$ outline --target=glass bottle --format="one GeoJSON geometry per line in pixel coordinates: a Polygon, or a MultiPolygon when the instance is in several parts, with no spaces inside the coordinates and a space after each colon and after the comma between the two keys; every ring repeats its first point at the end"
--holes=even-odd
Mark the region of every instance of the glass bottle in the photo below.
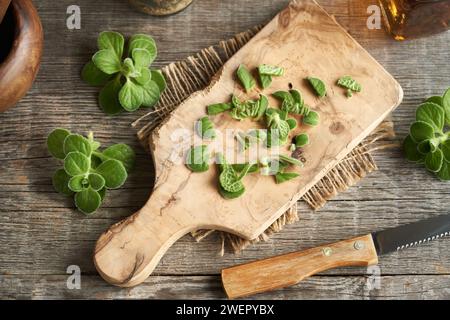
{"type": "Polygon", "coordinates": [[[381,5],[383,15],[387,29],[393,35],[396,40],[402,40],[430,35],[445,31],[449,29],[450,19],[450,0],[379,0],[381,5]]]}

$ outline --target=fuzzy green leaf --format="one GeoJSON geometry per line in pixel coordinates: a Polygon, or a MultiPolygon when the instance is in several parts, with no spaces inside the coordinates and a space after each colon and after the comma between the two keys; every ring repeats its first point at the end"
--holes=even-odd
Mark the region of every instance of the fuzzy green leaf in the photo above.
{"type": "Polygon", "coordinates": [[[135,48],[145,49],[150,53],[151,59],[150,64],[153,62],[157,55],[157,49],[156,44],[153,38],[149,36],[142,34],[137,34],[132,36],[129,42],[129,53],[133,53],[132,52],[135,48]]]}
{"type": "Polygon", "coordinates": [[[310,111],[307,115],[303,117],[302,121],[303,123],[311,126],[315,126],[319,124],[320,118],[318,113],[314,111],[310,111]]]}
{"type": "Polygon", "coordinates": [[[440,146],[443,153],[444,159],[448,162],[450,163],[450,140],[445,140],[440,146]]]}
{"type": "Polygon", "coordinates": [[[119,60],[121,60],[123,54],[124,44],[124,36],[117,32],[108,31],[104,31],[106,32],[101,32],[97,40],[98,47],[100,50],[109,49],[113,51],[119,60]]]}
{"type": "Polygon", "coordinates": [[[219,103],[215,104],[209,105],[207,107],[207,114],[210,115],[216,115],[229,110],[232,109],[232,105],[229,103],[219,103]]]}
{"type": "Polygon", "coordinates": [[[424,157],[418,150],[417,147],[417,143],[414,142],[410,135],[408,135],[405,139],[403,143],[403,149],[405,153],[406,158],[410,161],[415,162],[423,161],[424,157]]]}
{"type": "Polygon", "coordinates": [[[127,171],[128,172],[132,172],[130,171],[134,168],[135,162],[135,153],[133,149],[129,146],[126,144],[119,143],[121,144],[116,144],[109,147],[102,152],[102,156],[108,158],[103,160],[112,159],[113,159],[121,161],[125,167],[127,171]]]}
{"type": "Polygon", "coordinates": [[[308,134],[304,133],[300,134],[295,137],[295,146],[298,147],[302,147],[308,144],[309,144],[309,138],[308,134]]]}
{"type": "Polygon", "coordinates": [[[214,124],[212,122],[208,117],[209,116],[206,116],[201,118],[201,119],[197,121],[195,126],[197,134],[202,138],[205,139],[213,139],[216,137],[216,133],[214,128],[214,124]]]}
{"type": "Polygon", "coordinates": [[[132,50],[132,56],[134,63],[134,65],[138,68],[149,67],[152,61],[152,57],[149,51],[145,49],[140,48],[136,48],[132,50]]]}
{"type": "Polygon", "coordinates": [[[221,196],[225,199],[227,199],[232,200],[230,199],[235,199],[241,196],[245,193],[245,187],[235,192],[230,192],[226,191],[219,183],[219,192],[221,196]]]}
{"type": "Polygon", "coordinates": [[[297,122],[294,118],[290,118],[285,121],[288,123],[290,130],[292,130],[296,128],[297,126],[297,122]]]}
{"type": "Polygon", "coordinates": [[[52,178],[52,182],[54,189],[58,192],[66,195],[69,196],[73,195],[73,192],[68,188],[69,181],[71,177],[66,173],[64,169],[58,169],[54,174],[52,178]]]}
{"type": "Polygon", "coordinates": [[[69,189],[75,192],[79,192],[89,187],[89,182],[85,175],[76,175],[78,176],[73,176],[69,181],[69,189]]]}
{"type": "Polygon", "coordinates": [[[141,85],[145,85],[146,83],[152,79],[151,73],[149,69],[147,67],[143,67],[145,68],[140,69],[140,74],[139,76],[135,78],[136,82],[141,85]]]}
{"type": "Polygon", "coordinates": [[[78,134],[70,134],[65,138],[63,148],[66,155],[70,153],[71,152],[79,152],[89,157],[91,157],[90,156],[92,152],[92,146],[89,140],[82,136],[78,134]]]}
{"type": "Polygon", "coordinates": [[[269,75],[259,74],[259,77],[261,88],[265,89],[269,88],[272,82],[272,76],[269,75]]]}
{"type": "Polygon", "coordinates": [[[121,71],[121,62],[113,50],[109,49],[103,49],[105,50],[101,50],[94,54],[95,55],[91,58],[96,67],[106,74],[111,75],[120,71],[121,71]]]}
{"type": "Polygon", "coordinates": [[[165,91],[167,85],[166,82],[164,75],[163,76],[162,72],[156,70],[152,70],[151,73],[151,78],[157,85],[159,89],[160,93],[164,92],[164,89],[165,91]]]}
{"type": "Polygon", "coordinates": [[[235,193],[240,191],[240,190],[244,189],[244,185],[243,185],[241,180],[238,176],[231,165],[224,165],[223,168],[222,172],[220,173],[219,180],[220,186],[226,191],[231,193],[235,193]]]}
{"type": "Polygon", "coordinates": [[[131,80],[127,79],[126,83],[124,84],[119,93],[119,99],[120,103],[124,109],[131,112],[136,110],[142,105],[144,96],[143,89],[141,86],[135,84],[131,80]]]}
{"type": "Polygon", "coordinates": [[[105,180],[105,186],[109,189],[116,189],[123,185],[128,177],[127,172],[124,166],[121,161],[113,159],[108,159],[98,166],[95,170],[95,172],[101,175],[105,180]]]}
{"type": "Polygon", "coordinates": [[[106,183],[104,178],[100,175],[96,173],[90,173],[88,177],[88,183],[91,188],[96,191],[98,191],[104,188],[105,184],[106,183]]]}
{"type": "Polygon", "coordinates": [[[434,130],[432,126],[425,122],[421,121],[416,121],[411,125],[410,130],[410,134],[413,140],[417,143],[434,138],[434,130]]]}
{"type": "Polygon", "coordinates": [[[298,173],[290,172],[285,172],[281,173],[277,173],[275,176],[276,183],[279,184],[293,179],[298,177],[299,175],[298,173]]]}
{"type": "Polygon", "coordinates": [[[443,162],[443,155],[442,150],[438,149],[435,152],[431,152],[426,155],[425,160],[425,165],[427,169],[433,172],[439,172],[442,166],[443,162]]]}
{"type": "Polygon", "coordinates": [[[337,81],[337,85],[342,86],[340,87],[346,88],[350,90],[350,92],[360,92],[362,89],[361,85],[357,82],[350,76],[343,76],[337,81]]]}
{"type": "Polygon", "coordinates": [[[444,161],[440,170],[437,174],[438,177],[443,181],[449,181],[450,179],[450,163],[444,161]]]}
{"type": "Polygon", "coordinates": [[[96,66],[93,62],[94,61],[90,61],[83,67],[81,75],[82,79],[82,80],[92,86],[101,86],[105,84],[111,77],[111,75],[105,73],[98,68],[96,66]]]}
{"type": "Polygon", "coordinates": [[[280,154],[279,157],[279,161],[286,164],[299,166],[302,167],[303,167],[303,163],[299,160],[289,156],[280,154]]]}
{"type": "Polygon", "coordinates": [[[293,99],[295,104],[298,104],[297,109],[299,109],[303,108],[304,104],[304,102],[303,98],[301,94],[298,90],[292,89],[288,91],[289,92],[293,99]]]}
{"type": "Polygon", "coordinates": [[[439,96],[434,96],[430,97],[423,102],[431,102],[436,104],[442,107],[443,107],[443,97],[439,96]]]}
{"type": "Polygon", "coordinates": [[[123,112],[123,108],[119,100],[119,93],[122,87],[121,80],[120,82],[120,77],[116,77],[116,78],[108,82],[101,90],[99,96],[99,104],[102,110],[109,115],[114,115],[123,112]]]}
{"type": "Polygon", "coordinates": [[[445,115],[446,124],[450,126],[450,88],[448,88],[444,94],[442,98],[442,105],[444,109],[445,115]]]}
{"type": "Polygon", "coordinates": [[[281,67],[263,64],[258,67],[258,70],[261,75],[276,76],[282,76],[284,73],[284,69],[281,67]]]}
{"type": "Polygon", "coordinates": [[[145,107],[153,107],[158,101],[160,97],[160,91],[157,84],[152,79],[142,86],[142,91],[143,95],[142,106],[145,107]]]}
{"type": "Polygon", "coordinates": [[[82,212],[86,214],[91,214],[93,213],[100,207],[102,199],[99,193],[91,188],[88,188],[84,190],[75,194],[75,204],[78,209],[82,212]]]}
{"type": "Polygon", "coordinates": [[[68,130],[59,128],[57,128],[50,133],[47,138],[47,147],[50,154],[54,157],[58,159],[64,159],[66,155],[64,152],[64,148],[63,147],[65,138],[71,134],[68,130]]]}
{"type": "Polygon", "coordinates": [[[307,79],[317,95],[320,97],[324,97],[326,94],[326,89],[325,85],[323,81],[317,78],[313,77],[307,77],[307,79]]]}
{"type": "Polygon", "coordinates": [[[191,171],[196,172],[203,172],[208,170],[209,168],[209,162],[210,156],[207,145],[200,145],[202,146],[198,146],[190,148],[186,156],[186,165],[191,171]]]}
{"type": "Polygon", "coordinates": [[[431,102],[427,102],[422,104],[417,108],[416,113],[416,121],[422,121],[428,124],[433,127],[435,133],[442,132],[444,125],[445,120],[445,116],[443,108],[438,105],[431,102]]]}
{"type": "Polygon", "coordinates": [[[251,91],[255,86],[256,83],[253,77],[248,70],[243,64],[241,64],[238,69],[236,73],[239,80],[246,91],[247,92],[251,91]]]}
{"type": "Polygon", "coordinates": [[[90,167],[90,158],[89,158],[84,154],[80,152],[71,152],[69,153],[68,153],[64,160],[64,170],[71,176],[81,175],[86,173],[89,171],[90,167]]]}

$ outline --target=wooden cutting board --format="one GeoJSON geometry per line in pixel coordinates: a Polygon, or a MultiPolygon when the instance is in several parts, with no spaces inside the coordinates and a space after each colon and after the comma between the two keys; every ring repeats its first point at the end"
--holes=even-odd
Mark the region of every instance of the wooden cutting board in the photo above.
{"type": "MultiPolygon", "coordinates": [[[[166,250],[178,239],[190,231],[201,229],[213,229],[227,231],[248,239],[254,239],[269,226],[368,135],[402,101],[402,90],[399,84],[315,2],[306,0],[292,3],[277,16],[226,63],[208,88],[194,94],[181,104],[161,126],[154,131],[150,143],[156,169],[156,181],[153,193],[143,208],[127,219],[113,226],[99,238],[95,249],[94,260],[97,269],[104,279],[112,284],[125,287],[137,285],[149,276],[166,250]],[[242,62],[251,70],[263,63],[285,67],[285,76],[275,79],[270,88],[264,91],[267,95],[278,90],[288,90],[289,83],[301,91],[307,104],[320,114],[320,124],[315,127],[302,126],[292,133],[307,132],[310,136],[310,145],[305,148],[306,165],[298,170],[301,177],[279,185],[275,184],[273,177],[254,174],[247,176],[244,181],[246,192],[242,197],[232,200],[224,200],[217,191],[218,171],[214,164],[206,173],[192,173],[179,160],[183,154],[180,150],[177,135],[182,129],[191,139],[195,137],[193,123],[206,114],[206,106],[213,103],[229,101],[232,92],[243,98],[257,98],[258,92],[245,94],[235,78],[235,71],[242,62]],[[342,75],[351,75],[363,86],[362,92],[354,94],[352,98],[347,98],[343,89],[334,84],[342,75]],[[318,98],[311,91],[304,79],[308,76],[315,76],[326,82],[328,94],[325,98],[318,98]]],[[[246,129],[255,128],[255,122],[245,120],[241,122],[231,119],[227,113],[212,117],[217,130],[236,128],[246,129]]],[[[274,100],[270,100],[272,107],[280,104],[274,100]]],[[[191,140],[184,147],[190,147],[191,140]]],[[[288,154],[288,149],[280,151],[288,154]]]]}

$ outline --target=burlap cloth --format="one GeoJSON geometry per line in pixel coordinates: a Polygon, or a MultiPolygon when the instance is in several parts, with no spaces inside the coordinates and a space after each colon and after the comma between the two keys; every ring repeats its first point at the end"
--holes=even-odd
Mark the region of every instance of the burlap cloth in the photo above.
{"type": "MultiPolygon", "coordinates": [[[[256,27],[245,32],[238,34],[231,39],[221,42],[217,45],[206,48],[182,61],[169,64],[162,69],[168,85],[159,102],[152,110],[134,122],[132,126],[138,130],[137,134],[144,147],[148,149],[148,138],[154,128],[160,124],[181,102],[194,92],[203,89],[210,83],[211,79],[227,60],[257,33],[262,27],[256,27]]],[[[395,134],[392,121],[385,120],[367,137],[305,194],[300,201],[304,201],[315,210],[321,208],[328,200],[339,192],[343,192],[356,183],[367,174],[378,169],[371,154],[373,151],[391,147],[397,145],[391,142],[395,134]]],[[[234,252],[238,252],[250,244],[268,239],[270,235],[281,230],[285,224],[290,224],[299,220],[297,209],[297,205],[294,205],[257,238],[250,241],[228,233],[212,230],[199,230],[191,234],[198,242],[215,232],[219,232],[222,239],[222,255],[226,244],[230,246],[234,252]]]]}

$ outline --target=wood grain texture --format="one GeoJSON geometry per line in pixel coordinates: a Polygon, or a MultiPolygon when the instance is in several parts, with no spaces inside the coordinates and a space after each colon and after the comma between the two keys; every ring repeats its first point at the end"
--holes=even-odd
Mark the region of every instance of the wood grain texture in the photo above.
{"type": "MultiPolygon", "coordinates": [[[[145,280],[170,246],[183,235],[191,231],[202,229],[222,230],[249,239],[256,238],[297,201],[333,167],[378,126],[381,121],[401,102],[403,93],[399,84],[320,7],[314,1],[300,0],[284,9],[226,63],[206,89],[193,94],[180,105],[161,126],[154,130],[149,143],[156,166],[156,179],[154,191],[145,206],[129,218],[115,225],[101,236],[95,249],[94,262],[100,274],[110,283],[121,286],[134,286],[145,280]],[[320,114],[320,124],[316,127],[301,126],[292,132],[289,141],[297,134],[308,130],[311,141],[303,156],[308,159],[304,167],[297,170],[302,177],[279,185],[274,183],[273,178],[260,175],[248,177],[245,182],[247,191],[239,199],[224,199],[217,190],[217,169],[200,174],[192,173],[184,164],[185,152],[178,144],[174,144],[174,135],[187,131],[187,141],[199,145],[206,142],[196,142],[193,124],[206,114],[206,106],[223,101],[229,101],[231,93],[242,99],[255,98],[255,92],[247,94],[236,84],[235,73],[241,63],[253,70],[263,63],[284,67],[286,73],[271,85],[270,92],[287,89],[289,83],[303,92],[306,103],[320,114]],[[344,74],[352,74],[364,87],[364,91],[349,100],[341,90],[337,90],[332,86],[344,74]],[[311,75],[321,78],[328,86],[327,98],[319,99],[306,87],[305,78],[311,75]]],[[[224,136],[216,138],[223,143],[209,143],[210,153],[222,153],[230,164],[244,156],[234,144],[234,133],[230,134],[230,130],[249,130],[255,128],[255,121],[235,121],[226,113],[213,118],[216,130],[224,136]]],[[[259,156],[268,150],[250,150],[250,155],[259,156]]],[[[288,152],[281,146],[270,155],[288,152]]],[[[238,163],[255,162],[258,158],[247,158],[238,163]]],[[[271,96],[270,105],[275,105],[276,101],[271,96]]]]}
{"type": "MultiPolygon", "coordinates": [[[[130,124],[147,110],[112,118],[107,117],[98,109],[96,101],[97,89],[86,85],[80,80],[79,74],[83,65],[94,51],[97,34],[103,30],[117,30],[129,35],[138,32],[151,33],[157,41],[159,52],[156,67],[184,58],[220,40],[267,21],[287,4],[287,0],[258,0],[259,10],[255,10],[254,1],[228,0],[196,1],[181,13],[161,19],[136,12],[123,0],[109,0],[111,5],[85,0],[76,1],[82,11],[82,30],[67,30],[65,26],[66,8],[73,2],[42,0],[35,2],[46,32],[46,39],[41,69],[31,90],[16,107],[0,114],[0,239],[2,246],[0,253],[0,297],[9,299],[76,298],[225,298],[218,275],[221,269],[263,258],[309,248],[448,212],[450,185],[439,181],[424,169],[406,162],[399,149],[376,152],[375,157],[379,170],[365,177],[358,185],[339,195],[317,213],[311,212],[306,205],[300,204],[299,213],[301,221],[289,226],[266,242],[248,248],[242,254],[219,256],[220,239],[213,237],[197,244],[188,235],[173,245],[147,281],[134,289],[120,289],[109,285],[98,276],[91,258],[96,239],[106,228],[133,213],[145,204],[154,181],[153,162],[138,143],[130,124]],[[74,209],[73,202],[53,191],[50,177],[59,164],[48,155],[45,146],[45,136],[58,125],[83,134],[92,129],[102,144],[121,142],[130,144],[138,153],[137,166],[124,187],[108,194],[104,205],[93,218],[86,218],[74,209]],[[66,268],[74,264],[80,266],[82,273],[82,290],[68,290],[66,268]]],[[[380,257],[381,289],[367,290],[367,268],[346,268],[330,270],[305,280],[299,285],[254,297],[263,299],[450,299],[450,248],[444,239],[423,246],[380,257]]],[[[415,109],[425,96],[441,94],[450,84],[450,75],[448,71],[450,32],[414,41],[395,42],[381,29],[370,30],[366,29],[367,7],[377,2],[370,0],[319,0],[320,4],[338,20],[401,84],[405,92],[403,103],[393,114],[399,142],[407,134],[415,109]]]]}
{"type": "Polygon", "coordinates": [[[244,297],[260,293],[274,290],[294,285],[307,278],[313,275],[323,271],[335,268],[344,267],[367,266],[374,265],[378,262],[378,258],[371,234],[354,238],[305,250],[282,255],[228,268],[222,270],[221,275],[223,286],[228,298],[232,299],[244,297]]]}

